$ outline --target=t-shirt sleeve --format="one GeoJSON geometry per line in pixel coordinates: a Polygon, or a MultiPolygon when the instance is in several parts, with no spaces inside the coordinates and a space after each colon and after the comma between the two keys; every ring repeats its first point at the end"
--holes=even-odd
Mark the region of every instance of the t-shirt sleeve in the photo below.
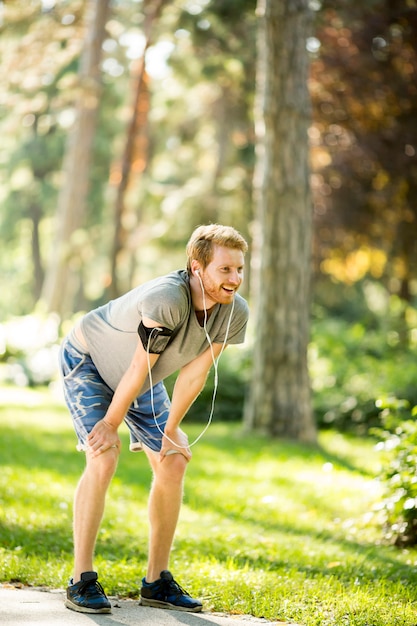
{"type": "Polygon", "coordinates": [[[165,284],[155,286],[148,292],[144,294],[138,306],[140,319],[147,317],[167,328],[174,331],[176,327],[180,325],[187,313],[188,307],[188,298],[186,292],[177,285],[165,284]]]}

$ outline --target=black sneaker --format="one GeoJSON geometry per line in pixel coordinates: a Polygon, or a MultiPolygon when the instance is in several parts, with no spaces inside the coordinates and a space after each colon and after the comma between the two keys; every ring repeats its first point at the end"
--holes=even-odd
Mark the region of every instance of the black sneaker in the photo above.
{"type": "Polygon", "coordinates": [[[169,571],[165,570],[161,572],[159,579],[152,583],[147,583],[145,578],[142,579],[141,599],[140,604],[145,606],[191,612],[199,612],[203,609],[201,602],[189,596],[187,592],[175,581],[172,575],[169,571]]]}
{"type": "Polygon", "coordinates": [[[72,610],[84,613],[111,613],[111,605],[101,585],[98,581],[98,577],[97,572],[85,572],[81,574],[81,580],[74,585],[71,578],[70,584],[67,588],[67,597],[65,601],[65,606],[72,610]]]}

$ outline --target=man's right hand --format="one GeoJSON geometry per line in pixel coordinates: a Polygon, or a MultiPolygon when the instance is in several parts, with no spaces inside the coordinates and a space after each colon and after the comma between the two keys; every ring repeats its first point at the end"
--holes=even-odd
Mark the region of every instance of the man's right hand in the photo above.
{"type": "Polygon", "coordinates": [[[95,457],[113,448],[120,449],[121,442],[116,428],[110,425],[102,418],[94,427],[88,436],[87,440],[88,444],[89,452],[91,456],[95,457]]]}

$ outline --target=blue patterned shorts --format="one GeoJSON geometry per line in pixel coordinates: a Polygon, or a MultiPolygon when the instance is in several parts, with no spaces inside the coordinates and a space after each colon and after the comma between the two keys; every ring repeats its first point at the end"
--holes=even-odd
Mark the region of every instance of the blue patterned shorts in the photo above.
{"type": "MultiPolygon", "coordinates": [[[[99,374],[89,354],[78,349],[66,338],[62,344],[60,354],[60,368],[62,373],[65,399],[71,414],[78,439],[77,450],[86,450],[86,437],[97,422],[105,416],[113,396],[113,391],[104,381],[99,374]]],[[[160,451],[162,435],[158,428],[164,431],[170,408],[170,401],[163,382],[159,382],[153,388],[153,402],[156,419],[158,426],[156,425],[151,400],[151,390],[147,391],[136,399],[129,409],[124,420],[130,432],[130,451],[142,450],[142,443],[155,452],[160,451]]]]}

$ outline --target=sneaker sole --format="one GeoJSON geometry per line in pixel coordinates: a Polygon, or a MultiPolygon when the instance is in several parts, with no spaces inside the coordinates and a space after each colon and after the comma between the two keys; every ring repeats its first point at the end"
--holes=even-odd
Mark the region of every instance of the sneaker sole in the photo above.
{"type": "Polygon", "coordinates": [[[67,608],[74,611],[82,613],[98,614],[111,613],[111,608],[104,607],[99,609],[95,609],[76,604],[67,599],[66,599],[64,603],[67,608]]]}
{"type": "Polygon", "coordinates": [[[187,612],[192,612],[194,613],[202,611],[202,606],[191,607],[189,608],[171,604],[171,603],[141,597],[140,602],[141,605],[150,607],[187,612]]]}

